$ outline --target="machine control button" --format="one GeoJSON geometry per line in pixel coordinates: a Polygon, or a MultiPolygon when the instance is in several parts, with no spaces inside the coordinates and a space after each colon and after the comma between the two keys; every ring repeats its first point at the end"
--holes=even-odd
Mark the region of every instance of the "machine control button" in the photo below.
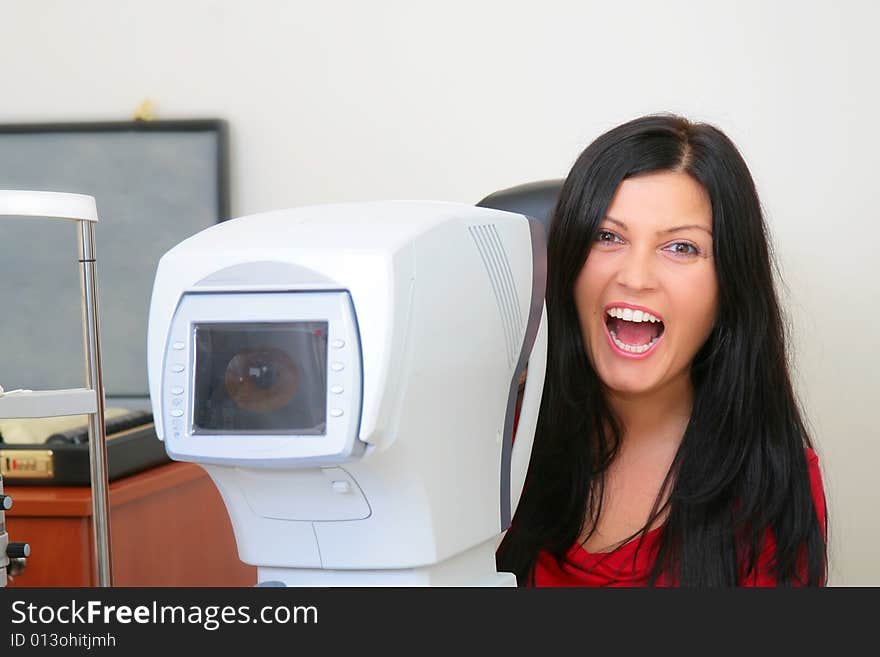
{"type": "Polygon", "coordinates": [[[333,417],[341,417],[343,414],[343,410],[338,408],[334,408],[330,410],[330,415],[333,417]]]}
{"type": "Polygon", "coordinates": [[[339,385],[334,385],[330,387],[330,389],[332,393],[337,395],[341,394],[345,391],[344,390],[343,386],[339,385]]]}
{"type": "Polygon", "coordinates": [[[175,350],[183,350],[186,346],[184,342],[178,341],[176,341],[172,343],[172,348],[175,350]]]}
{"type": "Polygon", "coordinates": [[[11,496],[0,494],[0,511],[7,511],[11,509],[13,505],[13,501],[11,496]]]}
{"type": "Polygon", "coordinates": [[[31,551],[28,543],[20,542],[9,542],[6,548],[6,555],[9,559],[26,558],[30,556],[31,551]]]}
{"type": "Polygon", "coordinates": [[[351,486],[349,482],[344,480],[337,480],[331,482],[331,487],[333,491],[339,494],[346,494],[351,492],[351,486]]]}
{"type": "Polygon", "coordinates": [[[180,386],[175,386],[171,388],[171,391],[173,395],[182,395],[184,391],[184,388],[180,386]]]}
{"type": "Polygon", "coordinates": [[[336,371],[342,371],[344,368],[344,364],[340,362],[332,362],[330,368],[331,366],[331,370],[336,371]]]}
{"type": "Polygon", "coordinates": [[[171,410],[171,415],[174,417],[182,417],[184,413],[185,412],[181,409],[175,409],[171,410]]]}
{"type": "Polygon", "coordinates": [[[171,365],[171,371],[177,373],[183,372],[185,368],[183,364],[178,363],[171,365]]]}
{"type": "Polygon", "coordinates": [[[340,349],[344,347],[345,345],[345,341],[340,339],[337,339],[332,341],[332,347],[336,349],[340,349]]]}

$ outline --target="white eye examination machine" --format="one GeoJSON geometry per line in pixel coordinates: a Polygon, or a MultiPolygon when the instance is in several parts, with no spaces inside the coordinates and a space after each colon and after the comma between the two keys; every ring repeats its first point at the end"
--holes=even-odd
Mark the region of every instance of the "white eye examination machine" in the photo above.
{"type": "Polygon", "coordinates": [[[495,550],[515,511],[525,478],[544,381],[546,350],[544,226],[519,214],[455,203],[392,201],[312,206],[242,217],[206,229],[171,249],[159,262],[151,302],[148,337],[149,384],[156,430],[172,459],[202,464],[218,488],[229,512],[241,560],[258,567],[258,584],[298,586],[515,585],[514,575],[495,571],[495,550]],[[514,441],[514,424],[520,377],[528,364],[528,375],[514,441]]]}

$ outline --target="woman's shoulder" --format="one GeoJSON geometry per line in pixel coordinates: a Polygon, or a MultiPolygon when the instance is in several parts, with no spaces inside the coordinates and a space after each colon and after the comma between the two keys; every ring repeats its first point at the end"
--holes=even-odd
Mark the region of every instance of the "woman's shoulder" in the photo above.
{"type": "Polygon", "coordinates": [[[821,486],[821,471],[819,463],[819,458],[815,451],[810,447],[805,447],[805,451],[811,483],[814,488],[817,484],[821,486]]]}
{"type": "Polygon", "coordinates": [[[807,459],[811,489],[812,494],[817,512],[821,521],[823,533],[826,531],[826,524],[827,512],[824,488],[818,455],[812,448],[806,446],[805,451],[807,459]]]}

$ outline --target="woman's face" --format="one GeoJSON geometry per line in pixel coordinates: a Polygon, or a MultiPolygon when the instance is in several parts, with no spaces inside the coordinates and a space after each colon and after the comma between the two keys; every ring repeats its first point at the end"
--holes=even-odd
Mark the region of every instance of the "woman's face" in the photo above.
{"type": "Polygon", "coordinates": [[[586,353],[598,376],[611,391],[628,395],[656,392],[688,371],[694,356],[709,336],[716,316],[718,293],[712,246],[712,215],[711,202],[704,188],[688,174],[674,172],[659,172],[626,179],[619,187],[600,226],[598,236],[575,283],[574,296],[586,353]]]}

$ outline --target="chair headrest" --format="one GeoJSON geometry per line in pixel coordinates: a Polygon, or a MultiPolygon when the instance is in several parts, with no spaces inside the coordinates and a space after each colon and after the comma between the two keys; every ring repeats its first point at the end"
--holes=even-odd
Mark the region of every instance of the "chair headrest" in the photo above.
{"type": "Polygon", "coordinates": [[[564,181],[563,179],[554,179],[523,184],[498,191],[487,196],[476,204],[477,206],[519,213],[532,217],[541,221],[545,229],[545,235],[548,234],[553,211],[564,181]]]}

